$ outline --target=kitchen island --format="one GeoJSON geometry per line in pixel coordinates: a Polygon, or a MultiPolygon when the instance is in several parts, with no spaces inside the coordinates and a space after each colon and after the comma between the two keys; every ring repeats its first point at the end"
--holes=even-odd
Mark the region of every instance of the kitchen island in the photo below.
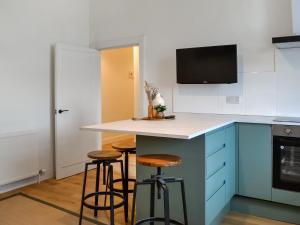
{"type": "MultiPolygon", "coordinates": [[[[225,116],[209,114],[208,115],[186,114],[177,114],[175,120],[147,121],[142,120],[138,121],[128,120],[82,127],[81,130],[98,131],[105,131],[122,132],[136,134],[137,155],[150,154],[174,154],[180,156],[183,162],[181,166],[165,169],[164,172],[167,176],[181,177],[185,179],[189,224],[194,225],[207,225],[218,224],[225,214],[233,207],[237,210],[239,207],[244,213],[248,208],[244,206],[251,203],[255,209],[259,209],[257,202],[253,203],[246,201],[239,202],[235,201],[231,207],[232,200],[235,195],[239,194],[239,190],[238,139],[238,123],[248,123],[253,125],[256,130],[269,132],[272,124],[282,124],[273,121],[274,117],[225,116]],[[265,124],[257,129],[256,124],[265,124]]],[[[172,185],[170,189],[170,195],[171,217],[183,222],[183,218],[179,186],[172,185]]],[[[149,217],[149,205],[150,189],[143,188],[138,190],[137,201],[137,218],[149,217]]],[[[261,187],[268,190],[271,194],[272,189],[270,169],[271,161],[271,142],[268,149],[262,153],[264,157],[268,157],[266,164],[263,157],[261,163],[265,168],[266,173],[260,173],[268,176],[262,184],[258,184],[257,191],[261,187]]],[[[142,180],[149,177],[156,172],[153,168],[147,168],[143,166],[137,165],[137,180],[142,180]]],[[[162,217],[162,202],[156,199],[156,214],[162,217]]],[[[274,211],[268,209],[267,217],[273,218],[274,211]]],[[[266,198],[258,196],[259,199],[272,201],[266,198]]],[[[291,222],[296,221],[300,218],[296,216],[291,222]]],[[[253,181],[246,180],[244,186],[253,181]]],[[[299,213],[298,208],[293,208],[293,211],[299,213]]],[[[248,197],[246,191],[244,196],[248,197]]],[[[272,205],[267,207],[272,209],[272,205]]],[[[275,214],[274,218],[278,219],[275,214]]],[[[266,139],[266,142],[271,140],[266,139]]]]}

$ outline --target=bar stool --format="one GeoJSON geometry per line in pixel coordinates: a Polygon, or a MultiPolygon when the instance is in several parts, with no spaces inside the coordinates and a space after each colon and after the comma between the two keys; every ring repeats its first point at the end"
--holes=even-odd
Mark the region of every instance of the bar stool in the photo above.
{"type": "MultiPolygon", "coordinates": [[[[124,180],[124,185],[122,189],[120,189],[114,188],[114,191],[120,193],[124,193],[124,200],[125,220],[127,223],[128,219],[128,195],[129,193],[133,193],[133,189],[129,189],[128,184],[129,186],[129,182],[134,182],[135,184],[136,180],[135,179],[129,178],[129,154],[136,154],[136,143],[134,142],[120,142],[116,143],[112,143],[112,148],[116,149],[119,152],[124,155],[124,169],[125,173],[124,180]]],[[[105,178],[106,170],[104,166],[103,175],[103,179],[104,177],[103,183],[106,184],[105,178]]],[[[114,183],[122,182],[122,179],[114,179],[114,183]]],[[[109,184],[109,188],[111,188],[109,184]]]]}
{"type": "Polygon", "coordinates": [[[152,154],[148,155],[137,156],[137,162],[145,166],[158,168],[156,175],[151,175],[151,179],[145,179],[141,182],[136,182],[133,195],[133,202],[131,222],[132,225],[134,224],[134,217],[137,188],[140,185],[150,185],[151,198],[150,201],[150,217],[148,218],[142,219],[136,222],[136,225],[141,224],[148,222],[153,225],[155,221],[162,222],[166,225],[174,224],[181,225],[188,225],[187,211],[185,195],[184,181],[182,178],[168,177],[164,177],[162,173],[162,167],[169,167],[176,166],[180,165],[182,161],[180,157],[175,155],[159,154],[152,154]],[[170,218],[169,201],[169,191],[167,185],[169,183],[181,183],[181,192],[183,209],[184,223],[178,221],[170,218]],[[162,198],[161,197],[161,190],[163,191],[164,205],[164,218],[159,217],[155,217],[155,186],[157,186],[158,199],[162,198]]]}
{"type": "Polygon", "coordinates": [[[124,205],[124,194],[116,193],[113,187],[113,163],[120,163],[122,179],[124,182],[123,161],[118,159],[123,155],[119,152],[115,151],[94,151],[88,153],[87,157],[93,160],[85,164],[85,168],[82,193],[80,213],[79,221],[79,225],[83,224],[82,223],[83,215],[83,208],[84,206],[90,209],[94,209],[94,216],[97,217],[98,210],[110,210],[110,225],[114,225],[114,209],[118,208],[124,205]],[[96,164],[96,185],[95,192],[85,195],[87,177],[88,167],[96,164]],[[108,167],[108,172],[107,176],[109,179],[109,184],[112,188],[108,191],[99,191],[100,168],[101,164],[108,167]],[[110,198],[110,202],[109,206],[103,205],[105,206],[98,206],[99,200],[99,196],[108,195],[110,198]],[[85,201],[90,198],[95,198],[95,204],[93,205],[85,201]],[[117,197],[123,200],[119,203],[114,205],[114,197],[117,197]]]}

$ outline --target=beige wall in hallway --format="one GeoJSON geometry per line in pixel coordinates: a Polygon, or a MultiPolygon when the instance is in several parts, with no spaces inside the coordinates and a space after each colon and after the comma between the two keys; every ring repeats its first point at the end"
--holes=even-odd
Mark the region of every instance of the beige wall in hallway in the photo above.
{"type": "MultiPolygon", "coordinates": [[[[134,72],[134,66],[133,47],[126,48],[110,49],[101,51],[101,83],[102,105],[102,122],[110,122],[119,120],[130,119],[134,116],[134,76],[130,74],[134,72]]],[[[121,137],[121,134],[116,134],[106,132],[102,134],[103,142],[104,143],[110,142],[112,140],[121,137]]]]}

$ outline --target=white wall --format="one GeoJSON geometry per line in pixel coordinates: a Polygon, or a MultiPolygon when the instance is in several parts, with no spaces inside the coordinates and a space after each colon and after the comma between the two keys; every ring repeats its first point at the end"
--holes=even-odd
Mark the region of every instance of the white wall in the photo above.
{"type": "Polygon", "coordinates": [[[37,130],[38,134],[39,161],[40,168],[45,168],[47,171],[44,178],[53,176],[53,160],[54,154],[52,142],[51,128],[52,124],[51,119],[52,108],[51,99],[51,82],[53,75],[53,57],[52,46],[57,42],[62,42],[83,45],[89,45],[89,28],[90,24],[89,11],[89,0],[53,0],[49,1],[31,0],[0,0],[0,25],[1,29],[0,44],[0,133],[30,130],[32,129],[37,130]]]}
{"type": "Polygon", "coordinates": [[[230,113],[255,114],[286,114],[295,115],[298,109],[293,102],[297,100],[297,89],[292,89],[290,85],[298,82],[297,68],[293,68],[297,59],[298,54],[297,50],[276,51],[276,65],[275,61],[274,48],[270,41],[272,37],[292,34],[291,10],[291,0],[229,0],[225,1],[215,0],[194,0],[184,1],[180,0],[148,1],[134,0],[130,1],[118,0],[111,1],[99,0],[92,0],[93,45],[97,47],[101,42],[130,36],[145,35],[146,39],[145,48],[145,79],[159,86],[167,101],[168,108],[172,110],[174,100],[174,111],[230,113]],[[238,43],[239,65],[239,83],[232,85],[188,85],[180,86],[176,84],[176,66],[175,49],[179,48],[199,46],[229,44],[238,43]],[[239,105],[226,104],[226,96],[241,96],[239,105]],[[280,91],[283,95],[275,94],[280,91]],[[286,71],[290,71],[288,76],[286,71]]]}

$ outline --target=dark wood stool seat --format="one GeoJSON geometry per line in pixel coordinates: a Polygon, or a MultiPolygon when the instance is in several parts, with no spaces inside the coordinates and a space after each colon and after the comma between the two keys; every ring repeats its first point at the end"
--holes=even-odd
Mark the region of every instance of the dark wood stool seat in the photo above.
{"type": "Polygon", "coordinates": [[[136,143],[134,142],[126,143],[128,142],[124,143],[126,142],[116,142],[118,143],[114,143],[112,144],[112,148],[113,148],[122,153],[125,152],[129,152],[131,153],[136,151],[136,143]]]}
{"type": "Polygon", "coordinates": [[[168,167],[180,165],[182,163],[182,159],[179,156],[166,154],[151,154],[147,155],[137,156],[137,162],[145,166],[154,167],[168,167]]]}
{"type": "Polygon", "coordinates": [[[118,158],[122,156],[122,153],[115,151],[91,151],[93,152],[89,152],[87,155],[90,159],[99,160],[113,160],[118,158]]]}

